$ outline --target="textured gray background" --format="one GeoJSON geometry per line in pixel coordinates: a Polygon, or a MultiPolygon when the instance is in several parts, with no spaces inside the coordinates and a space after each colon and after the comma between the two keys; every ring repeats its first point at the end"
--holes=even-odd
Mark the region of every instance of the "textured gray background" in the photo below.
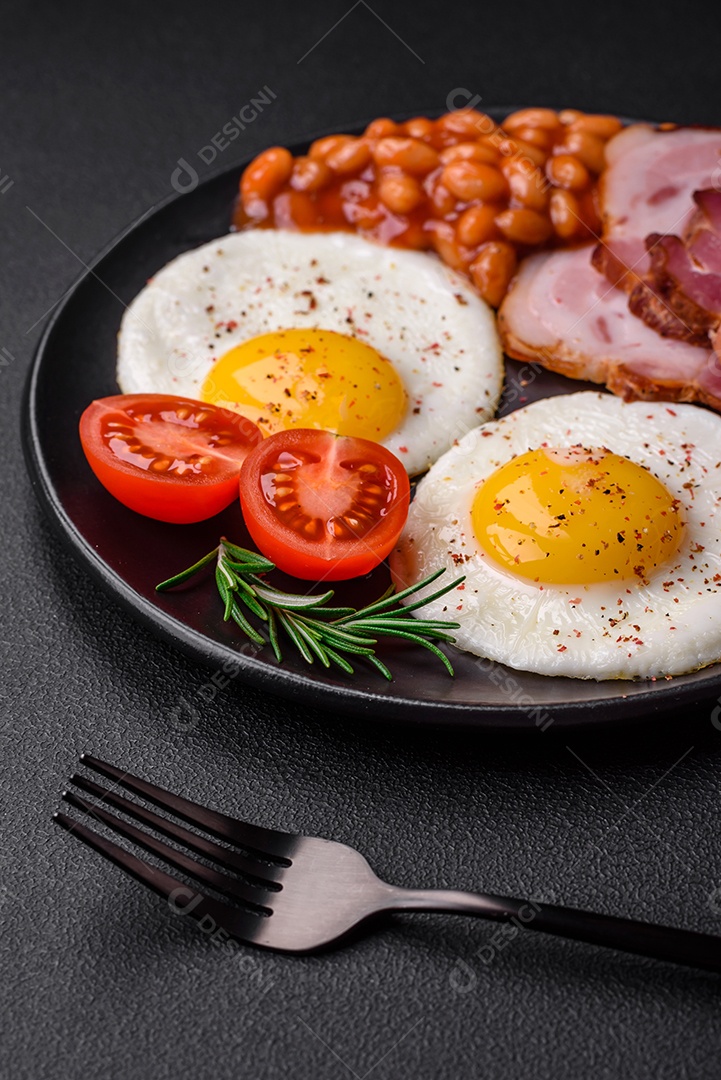
{"type": "Polygon", "coordinates": [[[192,701],[207,674],[145,633],[103,596],[61,548],[37,510],[22,462],[18,422],[23,382],[44,315],[100,248],[150,206],[167,195],[178,158],[194,161],[203,177],[274,143],[384,113],[442,109],[449,90],[464,86],[488,103],[550,103],[682,121],[719,122],[717,12],[691,3],[661,25],[648,5],[605,7],[581,18],[578,6],[442,5],[345,4],[122,3],[3,4],[0,40],[0,175],[14,182],[1,196],[0,401],[3,413],[2,789],[0,1076],[11,1078],[330,1077],[651,1078],[718,1077],[718,978],[531,934],[491,954],[492,927],[459,919],[410,916],[336,954],[300,959],[213,946],[201,933],[50,823],[63,782],[84,749],[220,808],[272,825],[333,837],[361,847],[379,872],[403,884],[478,886],[721,933],[721,843],[718,836],[720,744],[708,701],[667,723],[585,737],[486,738],[366,726],[233,687],[219,694],[195,731],[182,735],[168,719],[181,694],[192,701]],[[196,153],[265,84],[278,98],[206,172],[196,153]]]}

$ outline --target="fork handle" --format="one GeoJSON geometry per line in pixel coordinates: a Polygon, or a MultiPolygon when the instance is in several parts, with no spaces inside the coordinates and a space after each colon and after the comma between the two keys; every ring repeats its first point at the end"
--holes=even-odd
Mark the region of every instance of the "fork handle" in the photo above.
{"type": "MultiPolygon", "coordinates": [[[[714,972],[721,972],[721,937],[548,904],[493,895],[440,890],[421,891],[396,889],[390,905],[393,910],[451,912],[476,916],[509,924],[514,928],[513,936],[521,929],[532,929],[653,958],[682,964],[714,972]]],[[[511,938],[505,929],[499,941],[489,947],[499,949],[511,938]]]]}

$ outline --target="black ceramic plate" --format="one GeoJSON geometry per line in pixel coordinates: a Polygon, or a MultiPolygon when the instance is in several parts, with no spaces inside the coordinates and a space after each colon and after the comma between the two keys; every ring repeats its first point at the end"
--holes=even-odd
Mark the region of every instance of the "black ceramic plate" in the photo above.
{"type": "MultiPolygon", "coordinates": [[[[154,591],[155,583],[188,565],[215,546],[221,533],[252,547],[237,505],[210,521],[191,526],[173,526],[151,521],[126,510],[102,489],[87,466],[77,436],[78,418],[91,399],[117,393],[115,374],[116,336],[123,311],[151,275],[177,255],[227,232],[242,162],[150,212],[111,246],[82,277],[52,319],[41,340],[30,373],[24,407],[24,443],[35,491],[66,543],[98,581],[140,621],[196,659],[265,690],[377,720],[410,721],[491,729],[593,726],[662,711],[721,692],[721,667],[655,683],[601,682],[553,678],[515,671],[450,649],[457,676],[452,679],[424,649],[384,643],[381,654],[395,674],[392,684],[359,663],[354,678],[308,666],[289,645],[284,663],[278,665],[269,649],[254,650],[243,644],[232,623],[223,624],[217,595],[210,581],[161,596],[154,591]]],[[[543,371],[524,386],[522,366],[509,361],[502,414],[532,400],[587,388],[583,385],[543,371]]],[[[339,603],[363,603],[386,588],[390,577],[383,566],[367,579],[338,586],[339,603]]]]}

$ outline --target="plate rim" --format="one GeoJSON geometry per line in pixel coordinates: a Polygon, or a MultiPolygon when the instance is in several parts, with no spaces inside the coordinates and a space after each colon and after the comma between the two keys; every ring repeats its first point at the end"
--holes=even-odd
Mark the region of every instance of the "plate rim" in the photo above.
{"type": "MultiPolygon", "coordinates": [[[[234,650],[153,605],[131,587],[84,538],[69,515],[52,483],[42,451],[42,442],[37,426],[37,397],[46,349],[66,309],[88,277],[99,277],[94,270],[130,235],[161,211],[188,196],[201,186],[238,174],[253,157],[245,157],[207,173],[191,191],[173,193],[165,196],[120,230],[79,273],[53,309],[35,347],[24,384],[21,406],[21,442],[33,492],[58,536],[92,578],[134,618],[155,635],[206,667],[221,667],[232,659],[243,682],[285,698],[299,691],[308,703],[328,710],[341,705],[344,711],[380,722],[426,727],[462,728],[491,733],[592,729],[644,722],[688,702],[708,698],[721,689],[721,671],[711,674],[718,665],[709,665],[709,677],[688,685],[649,683],[648,690],[608,699],[558,702],[545,706],[552,715],[552,723],[540,725],[528,719],[532,704],[466,702],[414,699],[401,695],[375,693],[316,679],[311,669],[306,675],[234,650]]],[[[287,142],[291,149],[302,147],[330,132],[326,129],[287,142]]],[[[486,112],[504,115],[515,106],[488,106],[486,112]]],[[[347,126],[348,131],[361,129],[363,121],[347,126]]],[[[394,119],[405,119],[417,113],[395,114],[394,119]]]]}

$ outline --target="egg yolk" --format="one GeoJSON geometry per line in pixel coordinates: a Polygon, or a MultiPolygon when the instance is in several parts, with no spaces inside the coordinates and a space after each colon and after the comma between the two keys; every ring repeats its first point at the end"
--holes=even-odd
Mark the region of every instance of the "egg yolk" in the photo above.
{"type": "Polygon", "coordinates": [[[368,344],[349,336],[321,329],[289,329],[254,337],[229,350],[213,366],[201,388],[201,399],[241,413],[257,423],[265,435],[296,427],[327,430],[337,434],[382,441],[398,427],[406,411],[407,397],[402,381],[391,363],[368,344]]]}
{"type": "Polygon", "coordinates": [[[479,544],[496,563],[520,577],[551,584],[586,584],[627,579],[647,580],[654,568],[666,562],[678,549],[684,529],[679,502],[649,470],[607,450],[575,446],[563,449],[549,448],[530,450],[497,469],[478,489],[472,507],[473,528],[479,544]]]}

